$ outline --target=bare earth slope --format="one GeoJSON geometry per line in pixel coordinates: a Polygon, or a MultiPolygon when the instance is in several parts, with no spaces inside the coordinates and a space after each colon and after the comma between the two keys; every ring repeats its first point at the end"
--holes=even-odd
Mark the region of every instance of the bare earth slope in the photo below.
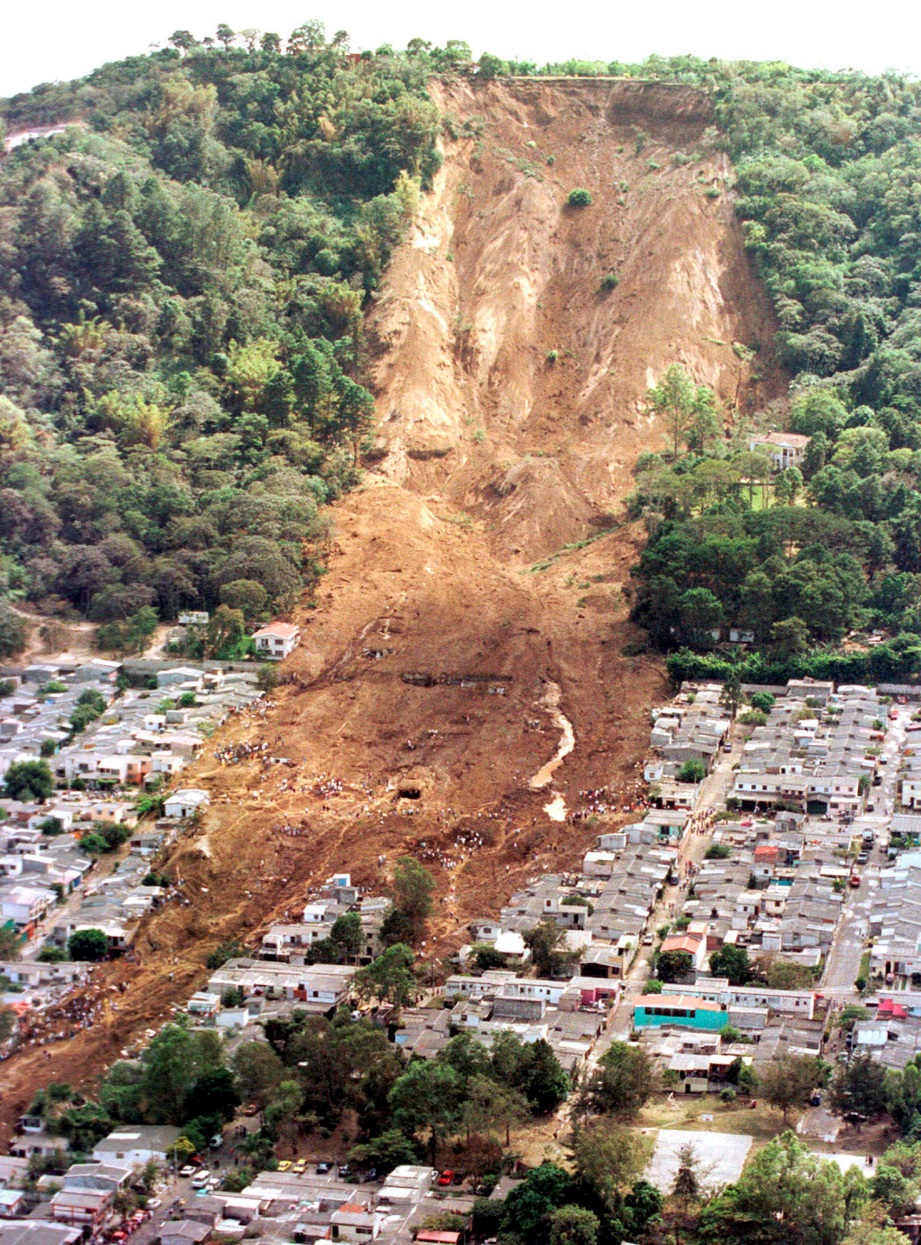
{"type": "Polygon", "coordinates": [[[39,1083],[90,1078],[203,980],[205,954],[222,937],[254,937],[273,917],[298,911],[311,885],[344,868],[361,884],[379,887],[395,857],[410,850],[432,864],[439,882],[438,946],[457,946],[471,917],[497,911],[515,885],[539,871],[574,864],[599,829],[586,818],[600,798],[616,821],[626,821],[647,736],[648,708],[665,690],[660,662],[621,655],[632,634],[622,589],[641,545],[642,531],[617,523],[637,455],[665,444],[666,432],[644,410],[644,392],[673,361],[716,389],[726,405],[760,404],[779,393],[783,380],[761,353],[759,383],[732,345],[767,345],[774,329],[765,296],[751,276],[726,194],[707,194],[728,172],[721,155],[692,156],[709,122],[707,102],[685,90],[611,83],[442,85],[436,95],[459,137],[447,143],[444,166],[409,239],[395,258],[370,318],[379,418],[378,451],[364,485],[336,506],[336,532],[316,609],[299,613],[305,639],[266,718],[239,718],[224,728],[189,778],[213,791],[205,825],[180,843],[171,863],[190,904],[172,904],[138,933],[139,964],[99,969],[99,990],[127,981],[103,1025],[5,1064],[0,1111],[7,1124],[39,1083]],[[215,748],[260,738],[295,765],[220,764],[215,748]],[[592,192],[593,207],[567,210],[566,193],[578,185],[592,192]],[[599,279],[610,270],[619,276],[617,289],[602,294],[599,279]]]}

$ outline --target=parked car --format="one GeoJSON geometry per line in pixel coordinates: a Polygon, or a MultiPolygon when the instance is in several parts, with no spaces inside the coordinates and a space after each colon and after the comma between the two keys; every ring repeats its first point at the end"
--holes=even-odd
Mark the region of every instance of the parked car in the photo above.
{"type": "Polygon", "coordinates": [[[252,1118],[257,1115],[260,1109],[257,1103],[251,1103],[246,1105],[243,1112],[244,1116],[252,1118]]]}
{"type": "Polygon", "coordinates": [[[451,1185],[455,1177],[455,1173],[452,1169],[447,1169],[442,1171],[438,1178],[437,1184],[442,1187],[446,1187],[451,1185]]]}
{"type": "Polygon", "coordinates": [[[283,1172],[289,1171],[292,1166],[292,1161],[288,1160],[280,1160],[277,1165],[277,1170],[283,1172]]]}
{"type": "Polygon", "coordinates": [[[810,1098],[810,1106],[817,1107],[821,1105],[822,1098],[820,1091],[817,1090],[813,1092],[810,1098]]]}
{"type": "Polygon", "coordinates": [[[305,1173],[308,1165],[306,1159],[299,1159],[293,1163],[291,1170],[294,1174],[301,1175],[305,1173]]]}
{"type": "Polygon", "coordinates": [[[338,1166],[337,1172],[339,1179],[347,1180],[351,1176],[352,1170],[349,1164],[342,1164],[338,1166]]]}
{"type": "Polygon", "coordinates": [[[209,1145],[212,1150],[220,1149],[223,1145],[224,1139],[222,1133],[215,1133],[210,1139],[209,1145]]]}
{"type": "Polygon", "coordinates": [[[463,1172],[455,1172],[452,1183],[456,1186],[462,1186],[466,1178],[463,1172]]]}
{"type": "Polygon", "coordinates": [[[316,1169],[317,1174],[326,1174],[330,1172],[332,1168],[331,1163],[325,1161],[317,1162],[316,1169]]]}
{"type": "Polygon", "coordinates": [[[180,1169],[178,1174],[180,1178],[188,1178],[194,1176],[197,1170],[194,1165],[185,1165],[180,1169]]]}

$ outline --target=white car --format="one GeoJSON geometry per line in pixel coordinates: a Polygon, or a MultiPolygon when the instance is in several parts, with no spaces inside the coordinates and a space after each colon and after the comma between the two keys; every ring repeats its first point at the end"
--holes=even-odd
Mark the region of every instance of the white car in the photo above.
{"type": "Polygon", "coordinates": [[[193,1165],[187,1165],[182,1167],[178,1173],[181,1178],[187,1178],[195,1175],[198,1169],[193,1165]]]}

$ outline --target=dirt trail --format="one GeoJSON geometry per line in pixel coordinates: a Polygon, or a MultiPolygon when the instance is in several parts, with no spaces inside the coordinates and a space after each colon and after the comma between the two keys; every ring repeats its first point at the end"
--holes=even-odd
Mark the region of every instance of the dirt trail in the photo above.
{"type": "Polygon", "coordinates": [[[723,186],[724,157],[694,155],[710,119],[706,101],[692,92],[615,83],[439,86],[436,97],[459,137],[447,143],[442,170],[369,315],[379,419],[378,447],[363,485],[335,507],[336,533],[315,609],[299,611],[304,637],[267,719],[239,718],[227,725],[183,781],[208,786],[213,798],[204,830],[181,842],[168,868],[181,877],[189,906],[173,905],[147,922],[136,940],[142,964],[108,966],[98,978],[129,982],[107,1024],[3,1065],[1,1115],[5,1122],[46,1079],[85,1081],[205,979],[204,956],[221,937],[255,938],[269,921],[298,911],[311,885],[344,868],[358,884],[380,888],[395,857],[411,851],[435,871],[441,898],[433,931],[439,950],[460,944],[467,920],[496,911],[515,887],[541,870],[574,866],[603,823],[591,817],[592,789],[613,788],[623,823],[637,797],[650,705],[666,692],[662,665],[654,657],[623,657],[632,630],[624,592],[644,534],[621,515],[637,455],[664,444],[666,432],[644,409],[645,390],[676,360],[728,403],[762,404],[782,391],[782,378],[763,353],[752,366],[734,346],[768,343],[774,327],[765,296],[752,277],[723,186]],[[260,737],[294,765],[218,764],[214,747],[260,737]],[[562,755],[560,722],[546,711],[549,686],[560,688],[555,711],[571,725],[573,748],[562,755]],[[567,191],[580,185],[592,192],[592,208],[566,209],[567,191]],[[533,791],[528,783],[557,754],[552,783],[533,791]],[[618,274],[618,288],[603,294],[599,283],[606,272],[618,274]]]}

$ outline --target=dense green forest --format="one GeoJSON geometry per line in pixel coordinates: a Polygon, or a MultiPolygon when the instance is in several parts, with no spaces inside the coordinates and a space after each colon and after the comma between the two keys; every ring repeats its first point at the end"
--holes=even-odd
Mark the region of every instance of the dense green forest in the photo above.
{"type": "MultiPolygon", "coordinates": [[[[753,679],[798,671],[848,677],[898,677],[921,670],[921,197],[921,84],[904,77],[801,71],[784,65],[653,58],[641,65],[571,62],[541,67],[485,55],[473,66],[463,42],[350,55],[344,31],[327,40],[319,23],[307,23],[287,38],[221,27],[214,40],[176,31],[165,50],[104,67],[78,83],[44,85],[0,105],[9,130],[81,118],[85,126],[14,150],[0,170],[0,531],[2,590],[52,612],[76,611],[125,633],[190,606],[230,605],[251,620],[297,593],[320,572],[324,502],[350,487],[374,403],[363,384],[362,307],[438,163],[439,116],[425,89],[432,74],[614,74],[686,83],[708,91],[715,105],[713,140],[734,161],[736,202],[751,252],[777,309],[777,341],[746,344],[755,357],[775,351],[792,378],[791,400],[770,411],[724,412],[677,371],[651,397],[674,425],[674,452],[640,460],[631,513],[644,518],[651,538],[636,572],[634,615],[679,674],[724,671],[731,626],[755,633],[743,666],[753,679]],[[749,433],[781,426],[812,437],[802,464],[777,476],[748,444],[749,433]],[[885,627],[891,639],[871,651],[842,651],[849,632],[885,627]]],[[[19,626],[0,600],[0,640],[10,652],[19,626]]]]}
{"type": "MultiPolygon", "coordinates": [[[[354,58],[315,22],[293,33],[285,55],[273,34],[237,47],[176,32],[167,50],[105,67],[81,82],[43,87],[2,105],[7,130],[80,118],[85,126],[14,149],[0,168],[0,569],[5,593],[23,595],[50,614],[72,610],[131,634],[186,607],[226,604],[255,619],[268,606],[292,599],[317,572],[322,504],[350,486],[374,402],[361,381],[363,357],[362,309],[437,162],[438,115],[425,90],[434,63],[450,64],[456,52],[354,58]]],[[[0,608],[0,645],[14,651],[21,628],[7,608],[0,608]]]]}
{"type": "MultiPolygon", "coordinates": [[[[774,346],[793,379],[789,410],[737,418],[732,435],[724,436],[697,393],[658,394],[680,428],[679,454],[640,462],[634,512],[644,514],[652,537],[641,561],[635,614],[661,648],[712,648],[712,631],[737,626],[753,632],[755,653],[744,661],[748,678],[782,678],[793,672],[848,679],[900,677],[921,670],[921,506],[917,497],[921,466],[921,243],[917,186],[921,160],[921,84],[899,77],[804,73],[782,65],[724,65],[683,60],[647,66],[664,77],[701,84],[711,91],[724,144],[735,165],[737,212],[745,224],[747,243],[774,302],[780,327],[774,346]],[[747,432],[780,425],[812,438],[800,466],[772,476],[763,455],[750,452],[747,432]],[[853,630],[885,628],[891,641],[868,651],[841,651],[841,641],[853,630]]],[[[693,660],[687,650],[671,659],[673,674],[726,672],[723,659],[693,660]]]]}

